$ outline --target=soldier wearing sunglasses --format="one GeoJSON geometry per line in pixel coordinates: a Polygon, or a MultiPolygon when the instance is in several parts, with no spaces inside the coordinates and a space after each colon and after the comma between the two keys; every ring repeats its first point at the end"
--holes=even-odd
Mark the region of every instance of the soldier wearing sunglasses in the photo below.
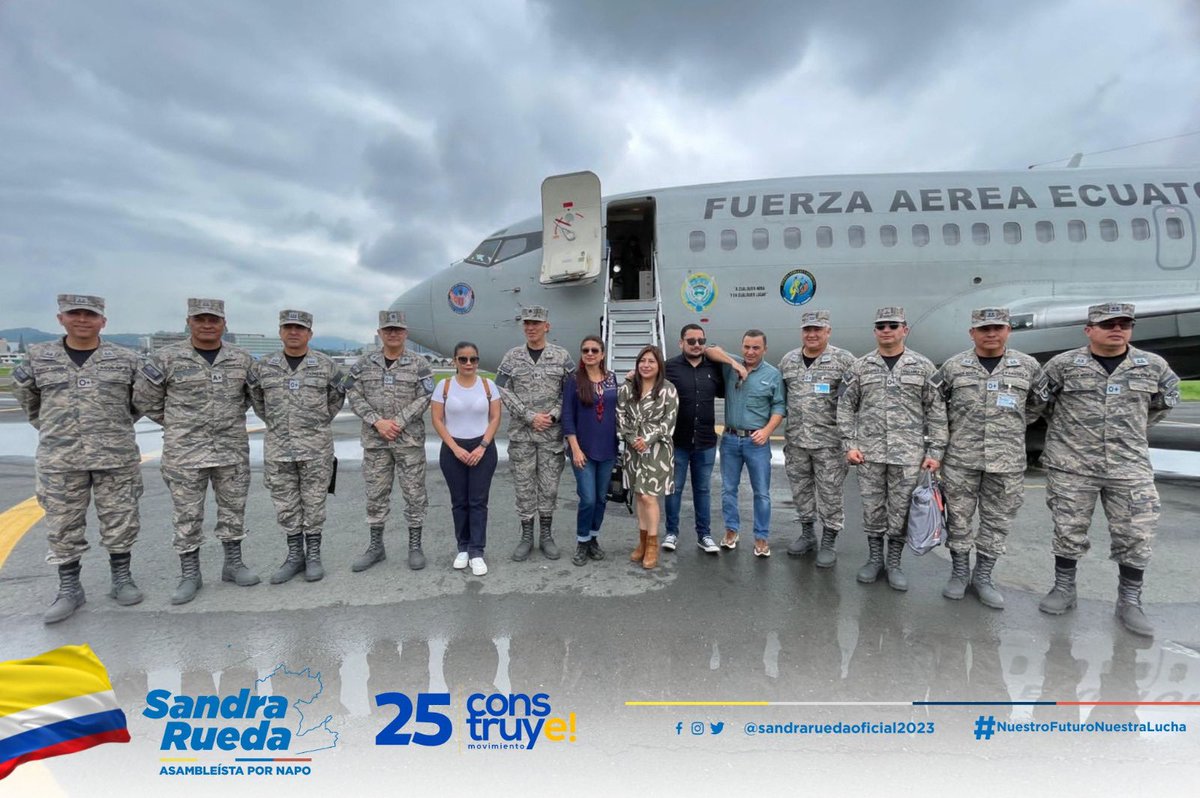
{"type": "Polygon", "coordinates": [[[1047,472],[1047,501],[1054,523],[1055,584],[1038,608],[1048,614],[1061,615],[1076,605],[1076,563],[1090,549],[1087,534],[1098,497],[1103,506],[1111,535],[1110,557],[1119,564],[1119,577],[1116,616],[1131,633],[1151,637],[1155,630],[1141,607],[1141,588],[1161,507],[1148,454],[1148,427],[1162,420],[1179,401],[1179,379],[1162,357],[1130,346],[1135,317],[1132,303],[1106,303],[1089,307],[1085,346],[1059,354],[1047,363],[1049,425],[1042,462],[1047,472]]]}

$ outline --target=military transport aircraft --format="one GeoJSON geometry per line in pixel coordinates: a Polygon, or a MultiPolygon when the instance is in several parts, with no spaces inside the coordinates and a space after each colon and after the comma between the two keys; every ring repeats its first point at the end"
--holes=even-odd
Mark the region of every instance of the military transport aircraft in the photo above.
{"type": "Polygon", "coordinates": [[[547,178],[542,185],[542,214],[510,225],[485,238],[469,255],[406,292],[392,306],[407,312],[412,340],[445,353],[464,338],[478,344],[482,360],[494,367],[506,350],[524,341],[517,316],[523,305],[548,306],[553,338],[572,351],[584,334],[602,332],[615,368],[625,367],[642,344],[675,342],[675,332],[686,322],[702,323],[712,340],[736,351],[743,330],[762,328],[778,355],[797,345],[800,313],[813,307],[831,310],[836,343],[860,354],[873,349],[872,312],[877,305],[903,305],[912,329],[910,344],[937,362],[969,346],[966,331],[972,307],[1006,305],[1014,314],[1013,346],[1042,358],[1081,344],[1086,306],[1105,300],[1134,301],[1138,312],[1135,343],[1166,356],[1181,376],[1200,376],[1200,286],[1194,210],[1200,206],[1200,168],[1181,167],[800,177],[667,188],[601,198],[599,179],[589,171],[547,178]]]}

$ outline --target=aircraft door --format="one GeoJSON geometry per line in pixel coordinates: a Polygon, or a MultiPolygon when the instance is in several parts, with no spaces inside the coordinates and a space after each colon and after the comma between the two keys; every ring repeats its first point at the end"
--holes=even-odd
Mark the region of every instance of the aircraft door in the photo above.
{"type": "Polygon", "coordinates": [[[542,184],[543,248],[540,282],[544,285],[596,280],[600,273],[603,265],[603,223],[599,177],[589,171],[547,177],[542,184]]]}
{"type": "Polygon", "coordinates": [[[1194,261],[1196,246],[1196,234],[1193,219],[1187,209],[1181,206],[1170,205],[1155,207],[1154,216],[1156,229],[1157,257],[1158,266],[1165,270],[1179,270],[1187,267],[1194,261]]]}

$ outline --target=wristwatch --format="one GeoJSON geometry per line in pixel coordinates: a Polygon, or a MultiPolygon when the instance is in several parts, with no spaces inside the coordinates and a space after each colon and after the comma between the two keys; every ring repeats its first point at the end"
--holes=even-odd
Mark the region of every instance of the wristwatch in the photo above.
{"type": "Polygon", "coordinates": [[[491,442],[485,438],[481,438],[481,444],[485,449],[489,447],[491,444],[491,442]]]}

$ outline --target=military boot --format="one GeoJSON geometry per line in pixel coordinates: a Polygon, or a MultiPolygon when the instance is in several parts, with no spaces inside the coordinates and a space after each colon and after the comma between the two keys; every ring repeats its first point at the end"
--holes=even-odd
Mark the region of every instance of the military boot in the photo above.
{"type": "Polygon", "coordinates": [[[180,558],[182,575],[176,590],[170,601],[174,605],[180,605],[192,601],[202,587],[202,581],[199,556],[199,549],[181,554],[180,558]]]}
{"type": "Polygon", "coordinates": [[[801,534],[793,541],[788,546],[786,551],[789,556],[801,556],[817,548],[817,544],[814,527],[816,525],[811,521],[801,522],[801,534]]]}
{"type": "Polygon", "coordinates": [[[521,519],[521,537],[511,556],[512,560],[522,562],[528,558],[533,548],[533,541],[534,521],[531,517],[530,519],[521,519]]]}
{"type": "Polygon", "coordinates": [[[827,568],[831,567],[836,563],[837,555],[835,546],[836,540],[839,530],[824,528],[820,544],[820,548],[817,554],[815,566],[822,568],[827,568]]]}
{"type": "Polygon", "coordinates": [[[1003,596],[994,585],[991,574],[996,562],[996,558],[977,552],[975,569],[971,579],[971,584],[981,603],[993,609],[1003,609],[1005,601],[1003,596]]]}
{"type": "Polygon", "coordinates": [[[80,582],[81,562],[77,560],[73,562],[58,565],[59,587],[55,600],[45,613],[43,619],[45,624],[51,624],[63,621],[71,616],[86,601],[84,591],[80,582]]]}
{"type": "Polygon", "coordinates": [[[1120,576],[1115,614],[1125,628],[1132,633],[1148,637],[1153,637],[1154,633],[1153,625],[1144,613],[1141,603],[1142,581],[1131,579],[1125,576],[1120,576]]]}
{"type": "Polygon", "coordinates": [[[305,570],[305,558],[303,536],[299,533],[287,535],[288,555],[277,571],[272,576],[270,580],[271,584],[280,584],[288,582],[297,575],[305,570]]]}
{"type": "Polygon", "coordinates": [[[907,579],[901,568],[901,559],[905,544],[904,538],[888,538],[887,565],[887,577],[889,586],[898,591],[906,591],[908,587],[907,579]]]}
{"type": "Polygon", "coordinates": [[[884,568],[883,555],[883,537],[868,536],[869,554],[868,561],[858,570],[856,578],[860,583],[874,583],[884,568]]]}
{"type": "Polygon", "coordinates": [[[352,565],[352,571],[359,572],[366,570],[376,563],[386,559],[386,555],[383,540],[383,526],[371,526],[369,530],[369,543],[364,553],[355,560],[352,565]]]}
{"type": "Polygon", "coordinates": [[[110,554],[110,568],[112,580],[109,596],[125,607],[140,603],[144,597],[143,593],[134,582],[131,573],[131,556],[129,552],[115,554],[110,554]]]}
{"type": "Polygon", "coordinates": [[[960,600],[964,597],[967,585],[971,580],[969,557],[969,552],[962,552],[951,550],[952,573],[941,594],[946,598],[953,600],[960,600]]]}
{"type": "Polygon", "coordinates": [[[1054,585],[1050,591],[1039,603],[1039,610],[1047,614],[1060,615],[1065,613],[1076,605],[1076,567],[1066,568],[1056,565],[1054,585]]]}
{"type": "Polygon", "coordinates": [[[305,550],[305,579],[310,582],[319,581],[324,577],[325,573],[320,557],[321,539],[321,534],[309,534],[304,536],[305,550]]]}
{"type": "Polygon", "coordinates": [[[252,586],[257,584],[261,581],[259,576],[248,568],[242,561],[240,539],[231,541],[223,541],[224,557],[224,563],[222,571],[222,581],[233,582],[240,586],[252,586]]]}
{"type": "Polygon", "coordinates": [[[552,536],[552,515],[540,515],[540,524],[539,547],[546,559],[557,560],[560,556],[560,552],[552,536]]]}
{"type": "Polygon", "coordinates": [[[409,533],[408,556],[408,565],[411,570],[422,570],[426,565],[426,558],[421,548],[422,527],[410,527],[408,531],[409,533]]]}

